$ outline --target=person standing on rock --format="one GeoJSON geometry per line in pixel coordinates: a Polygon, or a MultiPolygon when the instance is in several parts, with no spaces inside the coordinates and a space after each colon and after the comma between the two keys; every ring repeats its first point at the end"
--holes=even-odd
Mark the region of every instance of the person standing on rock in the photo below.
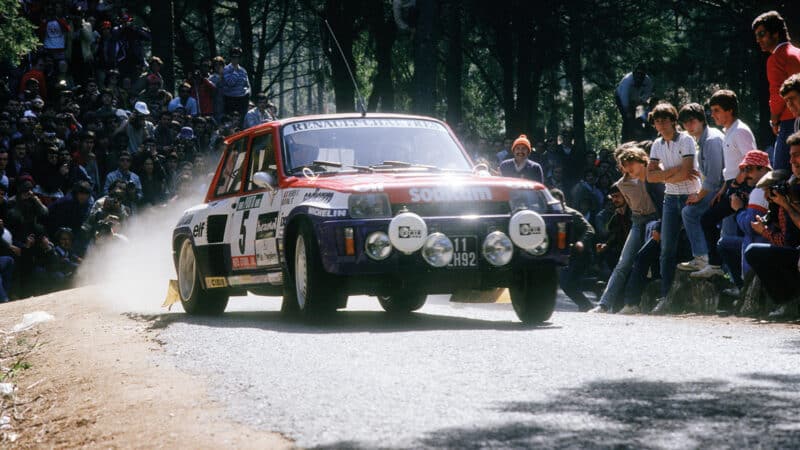
{"type": "Polygon", "coordinates": [[[678,239],[682,225],[682,211],[691,195],[696,195],[701,189],[698,173],[695,142],[690,135],[677,130],[678,113],[675,107],[668,103],[661,103],[655,107],[648,117],[660,136],[652,145],[647,172],[647,181],[666,184],[662,211],[660,264],[661,278],[661,298],[652,312],[656,314],[667,312],[670,308],[668,293],[673,282],[678,248],[678,239]]]}

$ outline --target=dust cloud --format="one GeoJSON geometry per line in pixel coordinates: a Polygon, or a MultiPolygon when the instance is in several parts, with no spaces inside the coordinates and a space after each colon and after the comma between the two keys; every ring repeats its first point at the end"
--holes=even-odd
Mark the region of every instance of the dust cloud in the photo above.
{"type": "MultiPolygon", "coordinates": [[[[165,205],[138,211],[129,218],[120,232],[129,242],[119,241],[93,246],[80,267],[78,286],[95,285],[102,290],[103,299],[112,309],[122,312],[153,313],[167,312],[161,306],[167,294],[169,279],[176,279],[176,274],[173,262],[171,242],[173,230],[184,210],[202,202],[207,184],[198,183],[190,197],[170,201],[165,205]]],[[[180,305],[174,305],[171,311],[181,310],[180,305]]]]}

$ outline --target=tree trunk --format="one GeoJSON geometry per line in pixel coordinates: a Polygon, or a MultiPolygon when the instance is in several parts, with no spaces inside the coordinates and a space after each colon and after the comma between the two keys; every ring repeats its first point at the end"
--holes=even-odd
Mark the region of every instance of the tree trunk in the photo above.
{"type": "Polygon", "coordinates": [[[448,14],[448,22],[449,36],[446,66],[446,95],[447,113],[446,118],[448,123],[453,127],[462,128],[463,114],[462,94],[463,84],[463,60],[462,23],[461,25],[463,7],[461,0],[455,0],[450,2],[448,14]]]}
{"type": "MultiPolygon", "coordinates": [[[[280,116],[286,114],[285,102],[284,85],[284,77],[280,77],[278,81],[278,91],[279,99],[278,108],[280,116]]],[[[282,39],[278,44],[278,65],[283,64],[284,60],[285,53],[284,48],[284,42],[282,39]]]]}
{"type": "Polygon", "coordinates": [[[506,137],[515,137],[515,113],[516,105],[514,91],[515,79],[513,42],[509,32],[511,20],[507,9],[503,9],[497,13],[501,16],[494,26],[495,39],[497,48],[496,51],[502,72],[502,104],[504,112],[504,117],[506,137]]]}
{"type": "Polygon", "coordinates": [[[383,3],[377,2],[368,2],[367,17],[369,29],[374,41],[375,49],[376,71],[373,83],[373,89],[368,101],[367,109],[371,111],[394,111],[394,87],[392,79],[393,62],[392,57],[392,50],[396,37],[396,31],[395,24],[390,15],[385,12],[383,3]]]}
{"type": "Polygon", "coordinates": [[[154,0],[151,4],[152,12],[151,16],[152,24],[152,54],[157,55],[162,59],[164,63],[161,72],[164,79],[164,88],[170,92],[174,92],[175,82],[175,75],[174,68],[175,64],[174,49],[174,38],[175,34],[173,28],[174,9],[172,0],[154,0]]]}
{"type": "Polygon", "coordinates": [[[241,64],[252,78],[254,73],[253,60],[253,41],[253,25],[251,19],[250,0],[237,0],[237,6],[236,15],[240,36],[240,42],[233,45],[241,47],[242,51],[242,59],[241,64]]]}
{"type": "MultiPolygon", "coordinates": [[[[294,116],[298,115],[299,103],[298,71],[298,63],[295,61],[292,65],[292,115],[294,116]]],[[[297,29],[298,29],[296,20],[293,20],[291,26],[291,34],[290,34],[295,42],[299,39],[297,29]]]]}
{"type": "Polygon", "coordinates": [[[213,57],[218,55],[217,50],[216,32],[214,18],[215,0],[204,0],[202,7],[201,5],[202,10],[205,14],[206,27],[207,31],[206,35],[209,54],[213,57]]]}
{"type": "Polygon", "coordinates": [[[438,0],[417,0],[418,16],[413,45],[414,74],[412,83],[413,87],[412,102],[414,112],[431,116],[434,112],[437,68],[436,47],[437,41],[436,32],[438,0]]]}
{"type": "Polygon", "coordinates": [[[513,27],[517,43],[517,77],[516,102],[514,122],[514,134],[524,133],[531,136],[532,115],[531,108],[531,97],[532,91],[531,80],[533,48],[533,14],[531,3],[524,1],[515,6],[516,13],[513,20],[513,27]]]}
{"type": "Polygon", "coordinates": [[[559,95],[558,71],[559,69],[558,65],[554,65],[548,72],[548,95],[547,99],[548,109],[548,119],[546,127],[546,137],[554,140],[557,139],[559,132],[559,115],[557,99],[559,95]]]}
{"type": "Polygon", "coordinates": [[[565,67],[566,73],[571,89],[573,130],[574,136],[574,148],[582,158],[585,151],[585,107],[583,85],[582,57],[583,35],[581,16],[584,5],[582,0],[572,0],[569,4],[569,47],[565,67]]]}
{"type": "Polygon", "coordinates": [[[353,74],[358,73],[353,56],[353,44],[355,32],[354,20],[359,12],[355,0],[344,1],[326,0],[325,15],[328,19],[330,25],[338,40],[344,55],[344,60],[323,22],[321,32],[324,37],[323,41],[327,57],[331,67],[333,86],[335,96],[336,112],[351,112],[355,110],[354,105],[355,90],[346,65],[345,60],[349,63],[353,74]]]}

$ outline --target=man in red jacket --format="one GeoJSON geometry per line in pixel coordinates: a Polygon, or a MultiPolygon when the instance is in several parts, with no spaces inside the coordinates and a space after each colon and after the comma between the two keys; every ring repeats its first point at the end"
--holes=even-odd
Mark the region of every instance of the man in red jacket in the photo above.
{"type": "Polygon", "coordinates": [[[783,18],[777,11],[770,11],[757,16],[752,25],[756,41],[763,52],[770,53],[766,63],[767,75],[769,86],[770,125],[776,135],[773,162],[774,169],[789,169],[789,148],[786,143],[786,139],[792,134],[794,125],[794,117],[779,92],[783,82],[793,74],[800,72],[800,50],[789,42],[789,35],[783,18]]]}

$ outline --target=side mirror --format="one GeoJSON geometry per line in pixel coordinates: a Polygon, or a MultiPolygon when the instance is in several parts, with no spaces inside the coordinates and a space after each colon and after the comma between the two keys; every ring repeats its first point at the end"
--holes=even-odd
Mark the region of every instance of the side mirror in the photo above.
{"type": "Polygon", "coordinates": [[[256,172],[253,176],[253,183],[257,186],[261,188],[267,188],[273,191],[277,186],[277,179],[272,175],[268,173],[264,172],[256,172]]]}

